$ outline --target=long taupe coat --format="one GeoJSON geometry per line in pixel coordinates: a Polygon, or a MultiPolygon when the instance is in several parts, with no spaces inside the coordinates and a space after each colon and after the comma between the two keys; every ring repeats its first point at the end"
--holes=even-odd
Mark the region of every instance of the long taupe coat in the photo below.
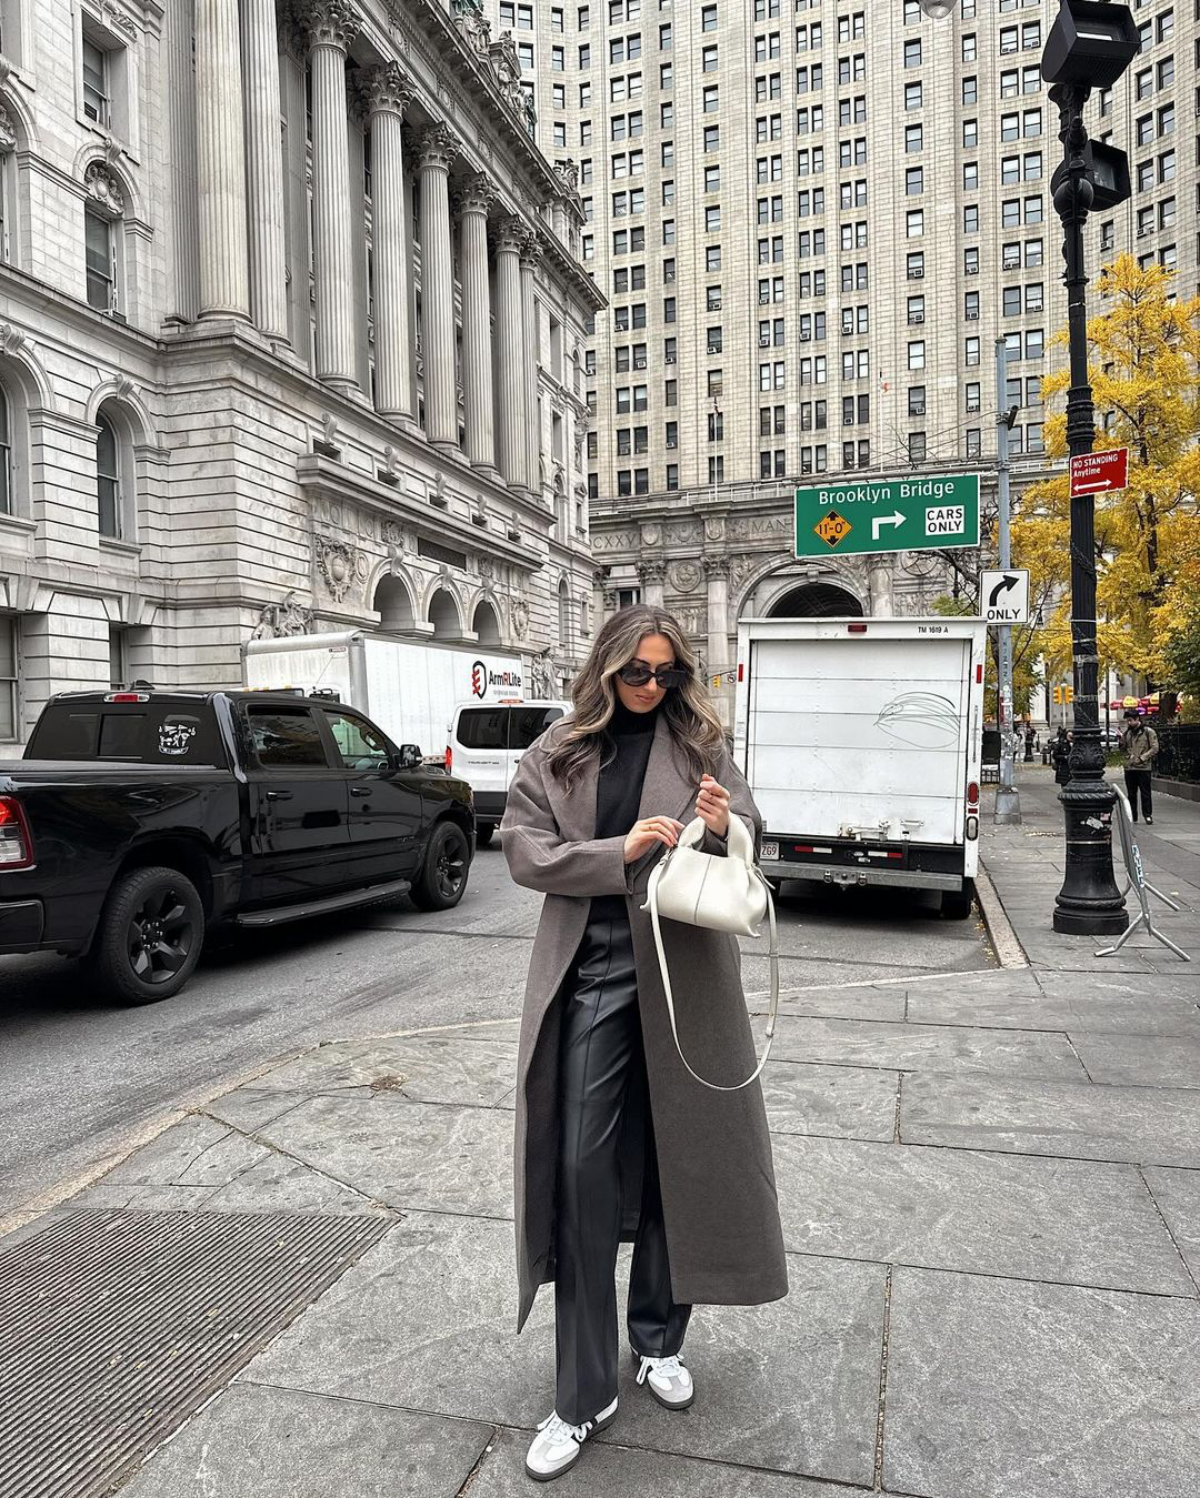
{"type": "MultiPolygon", "coordinates": [[[[580,945],[593,896],[626,894],[633,935],[650,1104],[654,1121],[673,1294],[677,1303],[759,1304],[787,1294],[787,1272],[764,1103],[758,1082],[733,1093],[714,1092],[689,1077],[674,1047],[648,914],[642,912],[650,870],[664,851],[661,845],[633,865],[624,864],[622,836],[595,840],[598,770],[595,766],[569,790],[548,771],[547,753],[567,720],[560,720],[522,757],[501,826],[502,845],[514,880],[546,895],[530,965],[520,1038],[516,1115],[515,1212],[519,1290],[518,1331],[524,1325],[539,1286],[554,1278],[553,1231],[559,1121],[558,1108],[559,994],[580,945]]],[[[663,930],[675,994],[681,1045],[694,1068],[714,1083],[734,1084],[751,1074],[757,1060],[743,993],[736,937],[664,920],[663,930]]],[[[697,786],[660,716],[644,781],[638,818],[664,814],[686,822],[694,816],[697,786]]],[[[748,787],[725,752],[713,772],[731,794],[731,808],[755,833],[762,827],[748,787]]],[[[626,1177],[623,1157],[623,1237],[632,1236],[640,1197],[640,1180],[626,1177]]],[[[708,851],[724,850],[710,837],[708,851]]]]}

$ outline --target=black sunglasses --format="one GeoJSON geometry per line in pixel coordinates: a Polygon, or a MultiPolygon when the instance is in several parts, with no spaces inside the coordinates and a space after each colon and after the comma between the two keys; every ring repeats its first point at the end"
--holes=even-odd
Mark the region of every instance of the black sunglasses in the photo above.
{"type": "Polygon", "coordinates": [[[662,690],[682,687],[691,677],[691,672],[686,668],[677,666],[663,667],[653,670],[645,663],[640,661],[631,661],[617,671],[621,681],[632,687],[643,687],[653,679],[662,690]]]}

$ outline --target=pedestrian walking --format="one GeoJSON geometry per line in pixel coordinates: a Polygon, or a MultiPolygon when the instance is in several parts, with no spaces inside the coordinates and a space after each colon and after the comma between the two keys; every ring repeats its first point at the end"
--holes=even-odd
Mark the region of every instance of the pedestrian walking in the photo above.
{"type": "Polygon", "coordinates": [[[1153,825],[1152,804],[1152,765],[1159,751],[1158,736],[1152,728],[1142,720],[1137,712],[1131,709],[1124,713],[1125,726],[1120,736],[1119,745],[1126,757],[1124,776],[1133,822],[1138,822],[1139,798],[1146,825],[1153,825]]]}
{"type": "Polygon", "coordinates": [[[1067,784],[1071,779],[1069,761],[1072,745],[1072,739],[1065,726],[1060,726],[1055,737],[1050,743],[1050,755],[1056,782],[1061,785],[1067,784]]]}
{"type": "MultiPolygon", "coordinates": [[[[539,1481],[557,1477],[575,1464],[585,1441],[617,1416],[619,1343],[615,1269],[619,1241],[633,1241],[626,1323],[639,1385],[670,1411],[693,1403],[694,1378],[680,1355],[693,1304],[764,1304],[787,1294],[787,1273],[765,1109],[759,1084],[728,1092],[703,1087],[689,1074],[673,1038],[646,900],[650,871],[694,815],[706,823],[703,851],[723,855],[731,815],[757,836],[762,823],[698,675],[694,651],[676,620],[660,609],[640,604],[617,613],[602,629],[573,689],[573,713],[552,726],[521,759],[501,827],[502,846],[515,881],[546,895],[530,966],[521,1031],[516,1111],[515,1200],[520,1332],[541,1283],[555,1283],[556,1403],[530,1445],[525,1470],[539,1481]]],[[[754,1071],[755,1051],[740,979],[738,941],[727,933],[669,922],[662,927],[684,1053],[703,1075],[731,1085],[754,1071]]]]}

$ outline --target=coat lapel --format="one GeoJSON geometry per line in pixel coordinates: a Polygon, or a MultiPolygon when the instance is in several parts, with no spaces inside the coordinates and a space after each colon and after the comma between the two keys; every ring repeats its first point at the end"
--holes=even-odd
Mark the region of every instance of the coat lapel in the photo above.
{"type": "Polygon", "coordinates": [[[685,761],[676,748],[665,717],[660,714],[655,730],[654,740],[644,780],[638,815],[639,820],[662,814],[686,822],[694,813],[695,800],[699,787],[692,783],[685,761]]]}

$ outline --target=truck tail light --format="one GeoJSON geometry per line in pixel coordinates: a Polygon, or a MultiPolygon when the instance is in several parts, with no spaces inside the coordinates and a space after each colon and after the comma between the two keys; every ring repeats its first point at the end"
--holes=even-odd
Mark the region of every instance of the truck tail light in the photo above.
{"type": "Polygon", "coordinates": [[[31,867],[34,862],[34,851],[32,838],[23,808],[17,798],[6,795],[0,797],[0,870],[11,870],[31,867]]]}
{"type": "Polygon", "coordinates": [[[445,751],[444,761],[445,769],[448,774],[452,773],[453,755],[452,746],[448,744],[445,751]]]}
{"type": "Polygon", "coordinates": [[[737,669],[737,680],[740,685],[744,680],[744,664],[739,662],[737,669]]]}
{"type": "Polygon", "coordinates": [[[982,684],[983,678],[984,668],[982,664],[977,664],[976,669],[976,684],[982,684]]]}
{"type": "Polygon", "coordinates": [[[967,786],[967,793],[968,809],[972,811],[977,811],[979,799],[979,786],[977,782],[969,782],[967,786]]]}
{"type": "Polygon", "coordinates": [[[864,634],[867,633],[867,625],[864,623],[852,623],[847,626],[848,633],[864,634]]]}
{"type": "Polygon", "coordinates": [[[966,820],[966,835],[968,840],[973,841],[978,840],[979,828],[979,820],[977,815],[969,815],[966,820]]]}
{"type": "Polygon", "coordinates": [[[115,692],[106,695],[103,700],[107,703],[145,703],[150,701],[150,694],[142,692],[115,692]]]}

